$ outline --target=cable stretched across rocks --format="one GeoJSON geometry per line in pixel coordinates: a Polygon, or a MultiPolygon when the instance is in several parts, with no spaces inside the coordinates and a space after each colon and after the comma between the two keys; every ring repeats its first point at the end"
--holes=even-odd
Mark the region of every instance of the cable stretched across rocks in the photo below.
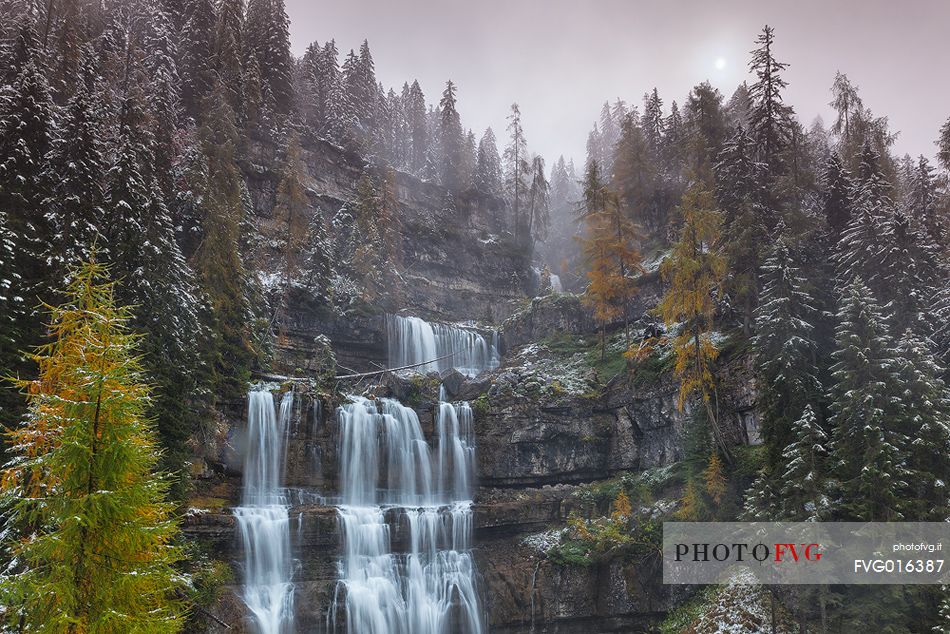
{"type": "MultiPolygon", "coordinates": [[[[366,372],[345,374],[335,376],[334,379],[339,380],[361,378],[385,374],[427,365],[455,356],[457,352],[453,352],[434,359],[392,368],[387,368],[366,372]]],[[[289,376],[263,373],[254,373],[262,379],[273,381],[284,381],[303,380],[302,378],[289,376]]]]}

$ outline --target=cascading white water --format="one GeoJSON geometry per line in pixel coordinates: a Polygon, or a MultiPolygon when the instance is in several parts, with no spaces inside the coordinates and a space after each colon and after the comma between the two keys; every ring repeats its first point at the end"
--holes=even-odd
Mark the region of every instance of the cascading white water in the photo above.
{"type": "Polygon", "coordinates": [[[248,394],[248,417],[247,448],[244,461],[244,475],[242,505],[234,509],[243,541],[245,570],[244,599],[260,634],[282,634],[293,630],[293,604],[292,561],[290,549],[290,526],[286,501],[282,494],[282,477],[288,428],[293,406],[293,392],[285,393],[280,404],[280,411],[276,413],[274,398],[270,391],[256,390],[248,394]]]}
{"type": "Polygon", "coordinates": [[[469,376],[474,376],[483,371],[496,368],[499,364],[496,333],[489,343],[482,334],[474,330],[457,326],[428,322],[420,318],[389,315],[387,321],[389,367],[399,367],[426,362],[432,362],[415,368],[419,372],[442,371],[454,368],[469,376]]]}
{"type": "Polygon", "coordinates": [[[471,408],[466,404],[440,403],[437,424],[439,442],[434,462],[415,412],[394,400],[351,397],[352,403],[339,408],[341,504],[338,509],[344,544],[337,595],[328,615],[328,630],[343,629],[338,611],[345,613],[345,630],[351,634],[481,634],[483,630],[474,564],[471,553],[472,525],[471,491],[474,455],[471,408]],[[401,554],[393,551],[391,522],[399,522],[409,532],[401,554]]]}
{"type": "Polygon", "coordinates": [[[563,287],[559,275],[551,274],[550,277],[551,290],[555,293],[559,293],[563,292],[563,287]]]}

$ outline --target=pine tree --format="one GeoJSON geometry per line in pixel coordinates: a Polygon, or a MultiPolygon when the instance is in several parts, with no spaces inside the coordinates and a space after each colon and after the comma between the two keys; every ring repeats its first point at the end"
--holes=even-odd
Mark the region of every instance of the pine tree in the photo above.
{"type": "Polygon", "coordinates": [[[867,287],[858,276],[843,291],[839,306],[832,377],[835,383],[830,393],[832,417],[830,421],[834,429],[832,447],[832,466],[839,482],[840,494],[837,512],[838,518],[859,521],[898,521],[904,517],[906,502],[902,494],[907,486],[908,473],[899,449],[907,441],[897,426],[901,405],[901,387],[893,342],[887,331],[882,313],[867,287]]]}
{"type": "Polygon", "coordinates": [[[511,112],[508,117],[508,124],[509,142],[504,152],[505,181],[506,193],[509,207],[512,212],[512,226],[516,239],[521,233],[523,221],[522,216],[528,191],[527,176],[530,172],[527,153],[527,144],[521,122],[521,115],[519,105],[515,102],[511,107],[511,112]]]}
{"type": "Polygon", "coordinates": [[[93,244],[100,239],[103,224],[104,186],[106,168],[100,136],[102,123],[94,99],[95,82],[91,86],[85,81],[80,81],[65,109],[63,127],[49,154],[49,168],[53,185],[51,195],[45,202],[52,220],[53,231],[44,260],[53,263],[56,279],[64,279],[66,267],[89,258],[93,244]]]}
{"type": "Polygon", "coordinates": [[[754,140],[740,127],[734,136],[724,147],[715,168],[718,186],[719,201],[724,215],[725,252],[729,262],[731,274],[727,287],[730,297],[737,303],[743,317],[743,330],[746,335],[751,334],[760,287],[759,279],[768,228],[768,213],[765,206],[767,197],[762,184],[762,173],[765,166],[754,159],[754,140]]]}
{"type": "Polygon", "coordinates": [[[335,43],[332,39],[324,45],[323,56],[323,67],[320,91],[324,112],[325,123],[323,131],[327,138],[338,143],[344,142],[355,124],[353,120],[353,111],[344,87],[343,78],[338,62],[338,54],[335,43]]]}
{"type": "Polygon", "coordinates": [[[439,104],[441,115],[439,127],[439,136],[441,155],[441,184],[452,192],[459,192],[462,188],[463,139],[460,117],[456,107],[456,88],[452,81],[448,81],[439,104]]]}
{"type": "Polygon", "coordinates": [[[538,240],[543,240],[547,238],[550,222],[550,186],[545,174],[543,157],[535,156],[531,164],[532,175],[527,200],[528,225],[533,239],[538,240]]]}
{"type": "MultiPolygon", "coordinates": [[[[149,84],[147,90],[153,140],[154,172],[166,200],[171,200],[174,195],[173,168],[179,149],[177,144],[180,114],[180,90],[181,82],[176,65],[177,49],[171,19],[157,6],[149,6],[146,16],[147,26],[145,38],[142,68],[149,84]]],[[[93,53],[90,49],[84,56],[83,66],[90,66],[93,53]]],[[[96,69],[90,68],[84,73],[92,77],[96,69]]]]}
{"type": "Polygon", "coordinates": [[[236,114],[242,113],[243,85],[243,70],[242,66],[243,42],[244,0],[221,0],[218,11],[214,43],[214,67],[218,77],[224,85],[230,106],[236,114]]]}
{"type": "Polygon", "coordinates": [[[911,188],[908,203],[908,214],[913,220],[916,226],[922,228],[935,246],[945,248],[947,244],[947,229],[939,211],[939,200],[937,179],[934,173],[934,169],[925,156],[920,155],[916,166],[911,177],[911,188]]]}
{"type": "Polygon", "coordinates": [[[472,130],[468,130],[463,140],[463,144],[461,156],[461,164],[460,171],[462,188],[466,190],[473,186],[474,171],[477,159],[477,146],[474,134],[472,130]]]}
{"type": "Polygon", "coordinates": [[[664,164],[668,172],[678,174],[685,164],[685,156],[686,134],[685,125],[675,99],[671,104],[671,112],[664,122],[663,151],[664,164]]]}
{"type": "Polygon", "coordinates": [[[727,124],[730,128],[735,129],[741,127],[747,130],[749,129],[749,113],[750,107],[749,88],[747,83],[744,80],[735,90],[724,108],[724,114],[727,120],[727,124]]]}
{"type": "Polygon", "coordinates": [[[3,59],[5,66],[1,82],[6,85],[15,84],[16,80],[36,54],[40,47],[35,28],[35,17],[31,8],[26,2],[22,6],[14,8],[4,15],[17,16],[8,23],[4,21],[3,28],[6,33],[2,41],[4,55],[3,59]]]}
{"type": "Polygon", "coordinates": [[[205,109],[209,91],[212,84],[214,53],[215,14],[213,0],[185,0],[183,4],[184,25],[181,37],[181,94],[182,104],[186,115],[198,120],[205,109]]]}
{"type": "Polygon", "coordinates": [[[426,110],[424,96],[418,83],[415,79],[410,87],[406,109],[407,124],[409,129],[411,147],[409,163],[410,170],[413,174],[421,175],[425,167],[429,148],[429,139],[426,121],[426,110]]]}
{"type": "Polygon", "coordinates": [[[82,43],[86,36],[83,20],[83,9],[81,0],[63,0],[49,15],[52,19],[47,37],[46,50],[52,52],[54,61],[50,62],[49,77],[51,86],[56,96],[57,103],[63,104],[72,97],[72,91],[75,86],[74,80],[80,69],[82,54],[82,43]]]}
{"type": "Polygon", "coordinates": [[[332,289],[332,282],[337,273],[333,250],[334,242],[330,237],[326,223],[321,213],[315,211],[311,217],[307,233],[306,243],[303,255],[304,259],[303,282],[306,288],[325,304],[330,305],[334,300],[332,289]]]}
{"type": "Polygon", "coordinates": [[[713,367],[718,354],[712,335],[715,312],[714,294],[721,290],[726,270],[726,261],[717,249],[721,220],[712,192],[698,182],[691,185],[684,194],[680,208],[683,223],[678,241],[674,244],[670,256],[663,261],[661,268],[662,277],[669,285],[656,310],[668,327],[678,326],[679,330],[673,342],[675,357],[674,373],[681,381],[677,406],[682,409],[689,398],[698,393],[706,409],[715,439],[725,458],[729,460],[729,453],[719,425],[714,405],[715,380],[713,367]]]}
{"type": "Polygon", "coordinates": [[[131,309],[116,306],[112,284],[106,283],[103,266],[89,262],[75,272],[64,304],[51,310],[52,341],[32,355],[39,367],[38,379],[20,384],[29,396],[29,414],[12,436],[17,455],[5,468],[0,487],[8,513],[8,541],[19,531],[18,539],[7,544],[18,565],[0,583],[10,627],[32,631],[177,632],[182,627],[183,609],[171,596],[183,581],[174,565],[181,555],[174,543],[178,533],[170,505],[163,501],[169,483],[153,472],[161,454],[146,414],[150,394],[136,356],[138,338],[130,333],[131,309]]]}
{"type": "Polygon", "coordinates": [[[476,163],[473,178],[473,186],[479,191],[492,196],[502,196],[502,176],[501,161],[498,151],[494,134],[491,128],[487,128],[478,145],[476,163]]]}
{"type": "Polygon", "coordinates": [[[238,136],[233,113],[227,103],[223,87],[218,83],[213,93],[214,105],[199,132],[199,139],[206,162],[207,181],[201,189],[203,197],[201,224],[202,239],[193,257],[193,264],[201,287],[209,298],[212,322],[207,325],[215,338],[211,349],[204,352],[210,360],[213,377],[214,394],[222,399],[237,398],[244,393],[255,354],[250,338],[248,321],[249,309],[246,292],[247,284],[245,269],[239,250],[239,236],[241,220],[243,181],[237,162],[238,136]]]}
{"type": "Polygon", "coordinates": [[[828,439],[820,425],[813,407],[809,404],[805,406],[800,418],[793,423],[791,430],[793,440],[783,451],[781,457],[784,470],[780,479],[783,484],[778,497],[781,502],[781,519],[788,521],[820,521],[827,515],[830,502],[825,491],[825,467],[824,463],[827,458],[828,439]]]}
{"type": "Polygon", "coordinates": [[[822,180],[821,202],[825,220],[833,243],[837,243],[851,221],[853,204],[852,199],[853,183],[837,152],[833,152],[826,163],[822,180]]]}
{"type": "Polygon", "coordinates": [[[621,125],[619,138],[614,149],[613,162],[613,187],[620,192],[625,206],[629,211],[632,219],[639,225],[653,230],[659,227],[660,213],[656,205],[657,171],[650,142],[639,125],[629,116],[624,119],[621,125]]]}
{"type": "Polygon", "coordinates": [[[306,216],[309,200],[303,181],[304,177],[304,169],[301,158],[302,151],[297,135],[292,133],[289,138],[284,153],[285,157],[281,179],[278,183],[274,216],[282,221],[286,221],[286,234],[283,239],[283,273],[282,294],[275,312],[278,326],[283,335],[283,313],[286,309],[291,285],[298,279],[302,256],[309,226],[306,216]]]}
{"type": "MultiPolygon", "coordinates": [[[[53,229],[43,203],[51,191],[50,174],[46,158],[57,133],[54,116],[55,110],[48,84],[36,60],[25,62],[13,85],[4,91],[0,100],[0,211],[6,215],[6,232],[2,240],[12,242],[13,258],[7,265],[7,282],[18,282],[10,300],[25,310],[10,313],[15,320],[3,327],[10,337],[16,336],[16,346],[5,347],[0,363],[6,372],[12,373],[27,369],[18,351],[40,342],[42,324],[34,315],[34,309],[40,298],[48,297],[51,272],[46,256],[53,229]]],[[[0,386],[1,406],[8,414],[20,407],[15,396],[7,386],[0,386]]]]}
{"type": "Polygon", "coordinates": [[[804,408],[815,402],[820,397],[821,389],[816,361],[818,350],[814,339],[815,323],[818,317],[814,299],[807,292],[807,283],[793,262],[785,236],[780,236],[763,267],[763,290],[760,304],[755,313],[757,335],[752,339],[760,380],[762,423],[764,439],[770,465],[779,463],[785,448],[793,442],[793,423],[803,415],[804,408]]]}
{"type": "Polygon", "coordinates": [[[410,96],[410,88],[408,83],[404,81],[400,95],[391,90],[388,99],[392,118],[393,154],[394,166],[401,171],[408,172],[410,168],[411,154],[411,132],[407,112],[407,106],[410,96]]]}
{"type": "Polygon", "coordinates": [[[614,149],[620,137],[621,120],[616,119],[615,112],[609,102],[605,101],[602,107],[599,120],[599,132],[594,160],[598,162],[602,174],[608,183],[612,183],[613,179],[614,159],[614,149]]]}
{"type": "Polygon", "coordinates": [[[838,244],[835,260],[841,279],[849,279],[857,274],[876,292],[876,296],[885,296],[879,264],[881,255],[885,248],[883,237],[883,226],[886,218],[892,213],[893,205],[889,196],[889,188],[879,167],[879,155],[867,143],[864,148],[860,171],[852,197],[854,201],[854,213],[838,244]]]}
{"type": "MultiPolygon", "coordinates": [[[[938,283],[929,305],[929,313],[932,317],[932,326],[929,338],[933,342],[935,355],[939,362],[944,367],[950,366],[950,278],[944,276],[938,283]]],[[[945,373],[944,380],[948,378],[945,373]]]]}
{"type": "Polygon", "coordinates": [[[752,484],[746,492],[746,496],[743,505],[743,510],[739,517],[742,521],[759,522],[775,521],[781,518],[781,514],[779,493],[776,489],[771,476],[767,471],[762,470],[757,475],[752,484]]]}
{"type": "Polygon", "coordinates": [[[766,24],[756,41],[758,47],[752,53],[749,68],[757,79],[749,88],[750,107],[749,112],[750,134],[757,149],[757,157],[765,166],[763,183],[771,197],[766,207],[771,211],[776,210],[775,189],[777,180],[784,175],[787,167],[784,163],[783,152],[791,141],[793,109],[783,102],[782,92],[788,85],[781,75],[788,65],[776,60],[772,49],[774,44],[774,30],[766,24]]]}
{"type": "Polygon", "coordinates": [[[289,114],[293,98],[293,58],[290,51],[289,30],[289,19],[287,15],[284,0],[249,0],[243,36],[245,49],[245,60],[253,55],[262,70],[263,83],[274,100],[275,112],[279,115],[289,114]]]}
{"type": "Polygon", "coordinates": [[[684,123],[681,138],[681,152],[690,170],[699,177],[708,180],[707,176],[726,139],[728,132],[722,106],[723,97],[720,92],[707,81],[699,84],[693,88],[688,97],[684,109],[684,123]]]}
{"type": "Polygon", "coordinates": [[[938,160],[945,170],[950,171],[950,117],[941,128],[939,137],[937,142],[938,150],[937,156],[938,160]]]}
{"type": "Polygon", "coordinates": [[[923,229],[918,231],[904,212],[899,209],[882,224],[881,249],[877,265],[881,281],[882,299],[890,303],[893,332],[897,336],[909,327],[919,333],[929,332],[930,328],[925,312],[941,275],[940,265],[936,246],[932,244],[923,229]]]}
{"type": "Polygon", "coordinates": [[[654,162],[658,164],[662,149],[664,129],[663,108],[663,101],[659,96],[656,87],[644,96],[644,111],[640,125],[651,151],[654,162]]]}
{"type": "Polygon", "coordinates": [[[355,108],[356,115],[361,127],[365,132],[369,140],[375,141],[380,127],[379,114],[380,103],[378,87],[375,72],[375,65],[369,48],[368,41],[364,40],[360,47],[355,80],[358,86],[357,91],[349,96],[355,108]]]}
{"type": "Polygon", "coordinates": [[[837,116],[831,131],[842,139],[842,146],[846,148],[851,146],[852,132],[852,122],[856,115],[864,110],[863,102],[858,94],[857,87],[852,84],[846,75],[837,71],[832,87],[833,100],[828,104],[837,111],[837,116]]]}
{"type": "Polygon", "coordinates": [[[901,400],[904,409],[901,416],[901,432],[911,440],[906,448],[909,489],[905,496],[907,510],[904,515],[908,520],[923,521],[944,521],[950,511],[950,495],[946,483],[950,481],[950,466],[946,458],[950,451],[950,403],[945,385],[941,377],[946,371],[935,359],[925,341],[908,329],[899,340],[897,364],[903,389],[901,400]]]}
{"type": "Polygon", "coordinates": [[[149,171],[153,162],[143,111],[135,95],[125,98],[119,141],[115,162],[107,173],[106,215],[112,220],[102,229],[108,249],[101,254],[110,264],[110,271],[117,278],[116,294],[124,304],[137,306],[135,316],[129,324],[137,332],[150,334],[142,346],[144,369],[155,386],[149,412],[155,419],[166,453],[163,465],[180,472],[187,452],[185,443],[199,420],[193,403],[198,385],[198,355],[195,343],[203,336],[198,320],[199,304],[195,282],[175,239],[174,227],[156,178],[149,171]]]}
{"type": "MultiPolygon", "coordinates": [[[[18,351],[22,341],[20,331],[23,325],[27,308],[25,300],[19,293],[22,282],[15,260],[16,246],[13,233],[9,226],[6,214],[0,211],[0,366],[11,369],[21,364],[18,351]]],[[[12,424],[19,406],[18,397],[13,390],[3,385],[0,389],[0,425],[5,426],[12,424]]]]}

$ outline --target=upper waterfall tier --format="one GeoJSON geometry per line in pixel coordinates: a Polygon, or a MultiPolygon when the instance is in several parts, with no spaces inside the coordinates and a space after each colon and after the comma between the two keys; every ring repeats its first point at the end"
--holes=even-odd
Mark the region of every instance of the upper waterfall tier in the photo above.
{"type": "Polygon", "coordinates": [[[388,353],[390,367],[399,367],[428,362],[417,368],[419,372],[442,371],[454,369],[469,376],[474,376],[484,371],[498,367],[499,358],[496,332],[489,340],[476,330],[452,325],[428,322],[420,318],[389,315],[387,319],[388,353]]]}

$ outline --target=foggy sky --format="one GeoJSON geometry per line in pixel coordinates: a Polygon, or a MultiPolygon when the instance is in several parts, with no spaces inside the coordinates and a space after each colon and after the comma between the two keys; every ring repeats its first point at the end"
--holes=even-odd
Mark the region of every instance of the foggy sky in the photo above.
{"type": "Polygon", "coordinates": [[[403,82],[417,77],[428,102],[437,102],[447,78],[456,82],[463,125],[479,137],[491,125],[503,148],[505,120],[513,100],[520,104],[530,150],[541,154],[551,163],[560,153],[583,164],[586,138],[604,100],[622,99],[641,105],[643,93],[657,86],[667,112],[673,99],[681,105],[691,87],[707,78],[728,99],[737,84],[748,77],[747,64],[757,34],[766,22],[776,29],[775,57],[791,65],[784,75],[789,85],[784,97],[807,127],[817,114],[831,125],[830,88],[836,70],[844,71],[859,88],[863,101],[877,116],[888,115],[892,131],[901,131],[895,147],[898,154],[934,156],[938,130],[950,114],[950,84],[948,80],[950,3],[943,0],[791,0],[700,1],[696,0],[362,0],[287,0],[294,54],[301,55],[310,41],[335,38],[342,56],[368,38],[380,82],[398,92],[403,82]],[[716,69],[716,59],[725,59],[725,69],[716,69]]]}

